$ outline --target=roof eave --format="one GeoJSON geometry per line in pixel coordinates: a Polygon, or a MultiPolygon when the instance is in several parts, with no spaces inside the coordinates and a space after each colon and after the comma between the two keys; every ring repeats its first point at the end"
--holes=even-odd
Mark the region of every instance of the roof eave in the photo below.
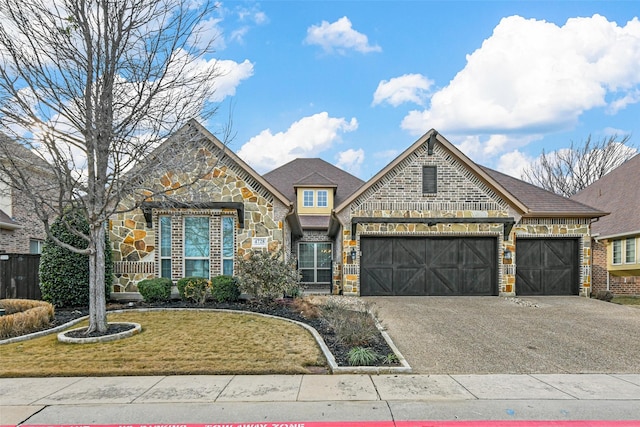
{"type": "Polygon", "coordinates": [[[523,218],[530,218],[534,217],[541,218],[599,218],[610,214],[607,212],[577,212],[565,211],[561,212],[541,211],[531,211],[527,213],[522,215],[523,218]]]}
{"type": "Polygon", "coordinates": [[[602,240],[615,239],[624,237],[635,236],[639,236],[640,234],[640,230],[634,230],[636,231],[631,231],[612,234],[606,235],[598,235],[597,238],[598,241],[602,240]]]}

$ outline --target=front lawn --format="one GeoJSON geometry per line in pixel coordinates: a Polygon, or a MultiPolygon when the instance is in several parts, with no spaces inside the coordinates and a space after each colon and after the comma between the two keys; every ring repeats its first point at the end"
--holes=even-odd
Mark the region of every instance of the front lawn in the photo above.
{"type": "MultiPolygon", "coordinates": [[[[142,325],[142,333],[122,340],[95,344],[72,344],[58,343],[56,334],[2,346],[3,360],[0,376],[7,377],[38,376],[82,376],[149,375],[225,374],[300,374],[309,372],[308,367],[326,366],[326,361],[312,335],[304,328],[286,321],[262,317],[257,315],[206,311],[160,311],[144,312],[133,311],[122,313],[109,313],[108,322],[134,322],[142,325]]],[[[72,327],[87,326],[85,321],[72,327]]]]}
{"type": "Polygon", "coordinates": [[[640,305],[640,296],[614,296],[612,300],[610,301],[613,303],[624,305],[640,305]]]}

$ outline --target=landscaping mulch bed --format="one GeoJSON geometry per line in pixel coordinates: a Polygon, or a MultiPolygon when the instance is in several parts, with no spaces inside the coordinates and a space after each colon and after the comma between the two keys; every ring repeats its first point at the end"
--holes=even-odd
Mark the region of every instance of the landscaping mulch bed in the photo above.
{"type": "MultiPolygon", "coordinates": [[[[179,300],[175,300],[164,303],[148,303],[144,302],[128,303],[111,303],[107,304],[107,310],[121,310],[147,308],[194,308],[225,309],[261,313],[295,320],[310,325],[321,335],[339,366],[349,366],[348,359],[348,352],[350,348],[339,342],[333,329],[323,317],[307,317],[295,310],[293,305],[286,299],[268,302],[244,301],[229,303],[220,303],[210,300],[206,301],[204,305],[195,304],[179,300]]],[[[59,326],[77,318],[88,315],[88,308],[55,308],[55,318],[50,327],[59,326]]],[[[367,346],[383,357],[394,353],[381,334],[375,341],[367,346]]],[[[401,366],[397,361],[385,365],[387,366],[401,366]]],[[[119,332],[114,330],[109,330],[108,334],[119,332]]],[[[97,332],[88,336],[101,336],[97,332]]]]}

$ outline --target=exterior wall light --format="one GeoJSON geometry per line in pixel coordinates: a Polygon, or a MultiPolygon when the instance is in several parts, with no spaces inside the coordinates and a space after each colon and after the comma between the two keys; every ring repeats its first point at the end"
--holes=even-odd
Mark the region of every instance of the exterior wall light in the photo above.
{"type": "Polygon", "coordinates": [[[357,251],[354,249],[352,249],[350,253],[350,255],[352,262],[354,262],[356,258],[357,254],[357,251]]]}
{"type": "Polygon", "coordinates": [[[512,252],[510,250],[506,249],[504,252],[504,259],[507,260],[512,260],[512,252]]]}

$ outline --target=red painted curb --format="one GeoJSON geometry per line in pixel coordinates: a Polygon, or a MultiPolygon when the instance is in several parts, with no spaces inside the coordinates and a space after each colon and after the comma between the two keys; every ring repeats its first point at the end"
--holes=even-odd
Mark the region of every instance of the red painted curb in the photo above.
{"type": "MultiPolygon", "coordinates": [[[[373,421],[351,422],[271,422],[261,423],[257,422],[241,423],[221,423],[191,424],[163,424],[159,423],[141,424],[58,424],[46,424],[42,425],[22,424],[21,427],[640,427],[640,420],[623,420],[619,421],[601,420],[498,420],[494,421],[486,420],[464,421],[425,421],[373,421]]],[[[8,425],[0,427],[15,427],[8,425]]]]}

